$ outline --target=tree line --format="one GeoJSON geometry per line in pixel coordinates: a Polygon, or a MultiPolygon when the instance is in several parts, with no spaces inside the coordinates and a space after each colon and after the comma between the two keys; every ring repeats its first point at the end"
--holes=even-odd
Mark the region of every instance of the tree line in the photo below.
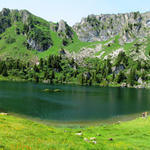
{"type": "Polygon", "coordinates": [[[131,86],[138,84],[138,80],[140,77],[142,81],[144,81],[148,82],[150,79],[149,75],[150,71],[150,65],[149,61],[135,61],[130,58],[123,52],[121,52],[112,64],[112,59],[109,58],[103,61],[95,58],[94,59],[90,58],[86,59],[82,65],[80,65],[72,58],[70,59],[60,55],[60,56],[51,55],[46,59],[41,58],[37,64],[33,64],[29,62],[24,62],[19,59],[16,60],[11,58],[8,58],[4,61],[0,61],[0,74],[5,77],[17,77],[24,80],[29,81],[40,82],[44,82],[52,84],[61,83],[77,83],[83,85],[99,85],[106,86],[112,83],[117,84],[125,83],[130,85],[131,86]]]}

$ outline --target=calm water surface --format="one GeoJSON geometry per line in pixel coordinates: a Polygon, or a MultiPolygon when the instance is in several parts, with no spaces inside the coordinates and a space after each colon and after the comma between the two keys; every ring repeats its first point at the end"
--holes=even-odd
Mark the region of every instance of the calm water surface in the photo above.
{"type": "Polygon", "coordinates": [[[108,119],[114,117],[139,113],[150,110],[150,90],[142,89],[115,88],[88,87],[83,86],[65,85],[54,85],[42,84],[26,83],[4,82],[0,82],[0,110],[27,116],[28,117],[37,118],[42,120],[65,121],[73,122],[78,121],[92,121],[108,119]],[[64,90],[64,92],[58,93],[48,93],[41,91],[47,88],[54,89],[58,88],[64,90]]]}

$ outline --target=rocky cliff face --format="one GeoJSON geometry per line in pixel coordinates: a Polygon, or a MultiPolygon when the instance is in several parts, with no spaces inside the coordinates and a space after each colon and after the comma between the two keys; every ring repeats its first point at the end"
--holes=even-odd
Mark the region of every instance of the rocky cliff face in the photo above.
{"type": "MultiPolygon", "coordinates": [[[[5,27],[5,29],[11,26],[13,23],[21,21],[22,22],[25,24],[27,24],[29,20],[29,18],[31,15],[31,13],[26,10],[20,10],[22,11],[16,10],[12,10],[5,8],[0,12],[0,21],[1,27],[2,25],[4,29],[5,27]]],[[[4,30],[3,31],[4,33],[4,30]]]]}
{"type": "Polygon", "coordinates": [[[94,15],[90,15],[86,18],[83,18],[80,23],[75,24],[73,27],[78,36],[81,41],[90,41],[88,42],[97,41],[104,41],[109,39],[119,34],[120,36],[120,44],[123,43],[128,42],[132,42],[135,38],[139,37],[143,37],[150,33],[149,31],[150,23],[150,12],[141,14],[138,12],[133,12],[135,13],[117,14],[108,14],[94,15]]]}

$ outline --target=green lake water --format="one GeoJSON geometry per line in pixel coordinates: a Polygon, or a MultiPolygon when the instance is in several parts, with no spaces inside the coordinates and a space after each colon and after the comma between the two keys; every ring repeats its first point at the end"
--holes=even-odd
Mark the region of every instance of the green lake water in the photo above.
{"type": "Polygon", "coordinates": [[[75,122],[94,121],[103,120],[113,118],[140,113],[146,111],[150,111],[150,90],[144,89],[117,88],[104,88],[92,86],[92,87],[81,86],[71,85],[60,85],[38,84],[32,83],[4,82],[0,82],[0,110],[3,111],[20,115],[45,121],[71,122],[75,122]],[[60,89],[64,91],[59,93],[53,93],[43,92],[43,89],[60,89]]]}

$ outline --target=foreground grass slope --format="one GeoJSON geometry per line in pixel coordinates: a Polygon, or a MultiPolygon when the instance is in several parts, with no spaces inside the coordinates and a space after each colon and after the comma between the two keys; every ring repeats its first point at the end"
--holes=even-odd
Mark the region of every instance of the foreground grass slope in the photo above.
{"type": "Polygon", "coordinates": [[[139,118],[133,121],[119,123],[100,126],[90,126],[82,128],[73,128],[55,127],[51,127],[24,119],[16,118],[18,117],[10,116],[0,115],[0,149],[5,149],[18,150],[25,149],[23,150],[32,149],[38,149],[42,150],[53,149],[63,149],[65,150],[70,149],[74,149],[78,150],[82,149],[111,150],[146,150],[150,149],[150,141],[149,143],[150,135],[150,118],[142,119],[144,118],[139,118]],[[86,141],[92,137],[96,137],[96,144],[93,143],[92,140],[86,141]],[[82,135],[75,135],[81,131],[82,135]]]}

